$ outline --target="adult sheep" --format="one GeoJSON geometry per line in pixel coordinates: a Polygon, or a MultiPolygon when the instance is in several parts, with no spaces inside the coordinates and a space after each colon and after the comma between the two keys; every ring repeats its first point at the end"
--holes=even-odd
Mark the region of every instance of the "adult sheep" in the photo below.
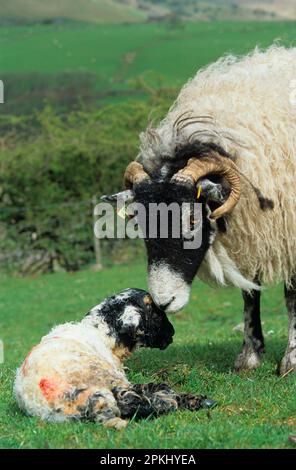
{"type": "Polygon", "coordinates": [[[139,158],[128,166],[125,175],[127,194],[148,207],[148,203],[196,201],[197,186],[201,186],[202,218],[202,243],[198,249],[185,249],[182,239],[145,238],[148,257],[148,276],[150,291],[155,302],[169,311],[175,311],[187,304],[191,284],[196,274],[204,280],[221,285],[231,285],[241,288],[243,293],[245,327],[243,349],[236,361],[236,369],[252,369],[259,366],[264,344],[260,316],[260,286],[284,280],[286,302],[289,315],[289,339],[287,349],[279,367],[281,375],[296,367],[296,162],[296,107],[293,103],[292,88],[296,75],[296,49],[273,46],[263,52],[257,49],[243,58],[228,56],[202,70],[183,87],[175,103],[157,129],[149,128],[141,136],[141,146],[139,158]]]}

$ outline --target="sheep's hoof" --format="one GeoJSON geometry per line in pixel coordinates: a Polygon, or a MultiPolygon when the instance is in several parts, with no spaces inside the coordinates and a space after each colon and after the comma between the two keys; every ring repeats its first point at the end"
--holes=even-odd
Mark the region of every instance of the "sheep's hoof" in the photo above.
{"type": "Polygon", "coordinates": [[[127,426],[128,422],[128,421],[122,419],[117,417],[116,417],[109,420],[104,423],[104,427],[109,428],[113,428],[117,430],[119,430],[123,429],[127,426]]]}
{"type": "Polygon", "coordinates": [[[295,348],[286,352],[285,356],[284,356],[279,365],[278,370],[279,375],[283,376],[288,374],[291,372],[295,372],[296,370],[296,348],[295,348]]]}
{"type": "Polygon", "coordinates": [[[255,351],[243,351],[243,352],[239,354],[235,362],[235,368],[236,372],[248,371],[253,370],[259,367],[261,363],[260,355],[255,351]]]}

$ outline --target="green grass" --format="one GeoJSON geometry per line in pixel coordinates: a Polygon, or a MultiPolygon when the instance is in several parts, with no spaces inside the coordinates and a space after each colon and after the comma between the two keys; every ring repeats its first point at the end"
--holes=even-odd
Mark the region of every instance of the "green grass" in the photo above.
{"type": "Polygon", "coordinates": [[[217,400],[219,405],[209,413],[203,411],[196,413],[180,412],[159,418],[130,423],[127,429],[119,432],[104,429],[92,423],[46,424],[35,418],[27,418],[18,410],[12,395],[12,386],[15,370],[30,349],[54,324],[81,318],[88,309],[108,295],[130,286],[146,287],[145,265],[112,267],[102,272],[82,271],[76,274],[62,274],[49,275],[34,279],[1,278],[0,297],[0,335],[5,345],[5,361],[0,370],[0,448],[200,448],[289,448],[288,435],[296,430],[295,379],[292,373],[282,379],[275,375],[276,364],[285,350],[287,323],[281,286],[265,291],[262,308],[267,350],[262,366],[259,370],[240,375],[233,373],[232,367],[242,342],[242,334],[233,332],[233,327],[241,321],[242,302],[239,291],[230,289],[220,290],[211,289],[200,282],[194,284],[190,305],[172,318],[176,331],[174,342],[166,351],[144,349],[136,352],[128,362],[128,377],[135,382],[156,381],[167,381],[178,390],[205,393],[217,400]]]}
{"type": "Polygon", "coordinates": [[[108,24],[98,25],[75,22],[57,25],[38,25],[11,27],[0,27],[0,79],[4,81],[5,91],[5,103],[0,109],[3,114],[27,114],[42,108],[47,103],[62,112],[83,106],[88,108],[120,103],[127,100],[146,100],[151,94],[151,89],[162,90],[162,95],[175,96],[178,89],[201,68],[228,53],[243,54],[252,50],[257,46],[264,48],[278,40],[281,44],[289,46],[295,44],[295,22],[269,22],[216,21],[212,22],[184,22],[184,27],[172,29],[166,24],[108,24]]]}
{"type": "Polygon", "coordinates": [[[163,78],[163,84],[178,86],[195,73],[197,69],[215,60],[223,54],[231,52],[241,54],[249,51],[257,45],[264,47],[270,45],[276,38],[286,45],[295,44],[295,22],[237,22],[220,22],[186,23],[184,29],[169,30],[165,24],[105,25],[70,24],[50,26],[40,25],[21,27],[0,27],[0,75],[6,73],[24,73],[37,72],[47,74],[66,72],[90,72],[98,74],[98,88],[117,89],[127,87],[129,80],[144,74],[163,78]]]}

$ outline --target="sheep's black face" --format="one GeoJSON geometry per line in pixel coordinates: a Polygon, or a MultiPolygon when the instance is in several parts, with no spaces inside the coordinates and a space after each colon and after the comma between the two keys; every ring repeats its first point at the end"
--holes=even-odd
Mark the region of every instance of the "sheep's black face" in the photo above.
{"type": "Polygon", "coordinates": [[[148,276],[150,293],[158,306],[168,312],[173,312],[179,310],[188,302],[191,284],[203,259],[208,248],[211,232],[210,222],[208,218],[208,211],[205,204],[199,204],[197,216],[195,211],[194,204],[197,200],[195,187],[174,182],[160,182],[146,181],[134,187],[135,202],[145,206],[145,221],[139,219],[139,224],[145,225],[144,229],[146,234],[145,241],[148,257],[148,276]],[[167,229],[167,236],[163,238],[161,232],[162,216],[158,220],[158,229],[155,237],[155,231],[151,237],[151,223],[155,224],[155,219],[151,218],[151,207],[162,203],[167,207],[173,204],[178,205],[180,230],[179,236],[173,235],[173,229],[177,219],[172,217],[169,211],[166,219],[167,229]],[[189,227],[189,233],[185,232],[182,221],[185,221],[185,227],[189,227]]]}
{"type": "Polygon", "coordinates": [[[133,226],[139,225],[140,231],[145,240],[148,258],[148,278],[150,292],[155,303],[166,312],[174,312],[182,308],[188,301],[192,282],[217,230],[225,231],[225,222],[222,218],[216,222],[210,222],[210,212],[223,203],[227,194],[228,189],[222,187],[217,177],[213,177],[214,181],[205,178],[200,184],[202,188],[202,195],[198,194],[198,188],[193,184],[172,180],[168,181],[160,180],[145,180],[135,185],[133,189],[109,196],[102,197],[106,201],[113,202],[119,199],[127,205],[129,217],[133,226]]]}
{"type": "Polygon", "coordinates": [[[122,292],[106,299],[103,303],[98,306],[98,313],[107,323],[110,329],[111,333],[116,339],[117,344],[122,344],[131,351],[136,347],[146,347],[164,349],[171,343],[174,333],[174,329],[163,310],[159,309],[150,296],[146,291],[139,289],[127,289],[122,292]]]}

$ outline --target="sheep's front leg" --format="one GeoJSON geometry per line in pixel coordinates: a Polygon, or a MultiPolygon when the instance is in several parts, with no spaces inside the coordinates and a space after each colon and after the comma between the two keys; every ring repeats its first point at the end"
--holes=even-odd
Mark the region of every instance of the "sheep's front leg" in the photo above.
{"type": "Polygon", "coordinates": [[[296,278],[293,282],[293,286],[288,289],[285,285],[285,295],[286,303],[289,319],[289,335],[287,348],[284,356],[279,366],[279,370],[280,376],[293,370],[296,371],[296,287],[296,278]]]}
{"type": "Polygon", "coordinates": [[[242,351],[237,358],[235,364],[235,369],[238,371],[255,369],[260,366],[261,361],[260,357],[264,350],[264,340],[262,330],[260,315],[260,291],[254,291],[249,292],[242,291],[244,302],[244,339],[242,351]]]}

